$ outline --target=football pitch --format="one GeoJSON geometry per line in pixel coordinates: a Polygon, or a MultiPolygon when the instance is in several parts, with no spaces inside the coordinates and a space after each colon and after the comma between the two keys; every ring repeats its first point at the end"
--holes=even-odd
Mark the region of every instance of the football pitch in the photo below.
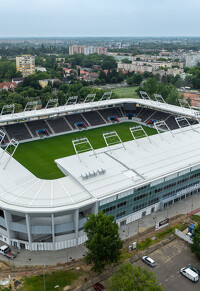
{"type": "MultiPolygon", "coordinates": [[[[26,143],[22,143],[19,145],[14,157],[19,162],[36,176],[42,179],[55,179],[59,178],[64,177],[63,173],[59,169],[55,163],[54,160],[65,157],[70,155],[74,155],[75,153],[72,143],[72,139],[87,137],[94,149],[97,149],[106,146],[105,142],[103,138],[103,133],[115,130],[118,134],[123,142],[128,141],[133,139],[131,134],[129,128],[133,126],[137,126],[138,124],[131,122],[124,122],[126,123],[115,124],[98,128],[88,130],[84,130],[79,132],[67,134],[39,140],[26,143]]],[[[143,126],[145,130],[148,135],[152,135],[157,133],[155,129],[143,126]]]]}

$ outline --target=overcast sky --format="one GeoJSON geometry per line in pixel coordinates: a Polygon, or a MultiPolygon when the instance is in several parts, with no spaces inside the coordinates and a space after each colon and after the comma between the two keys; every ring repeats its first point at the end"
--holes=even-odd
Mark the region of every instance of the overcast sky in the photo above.
{"type": "Polygon", "coordinates": [[[69,0],[0,0],[0,37],[27,37],[31,36],[35,37],[39,36],[43,37],[47,36],[64,36],[68,37],[77,36],[200,36],[200,0],[69,0]]]}

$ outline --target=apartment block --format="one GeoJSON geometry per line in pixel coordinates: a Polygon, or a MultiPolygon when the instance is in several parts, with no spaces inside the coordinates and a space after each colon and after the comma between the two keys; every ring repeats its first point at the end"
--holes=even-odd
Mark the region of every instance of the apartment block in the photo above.
{"type": "Polygon", "coordinates": [[[19,57],[16,57],[16,65],[17,71],[20,71],[22,73],[23,77],[26,77],[30,75],[35,73],[35,57],[30,55],[23,55],[19,57]]]}
{"type": "Polygon", "coordinates": [[[107,48],[103,47],[83,46],[85,45],[77,45],[73,46],[69,46],[69,55],[80,54],[88,55],[91,54],[97,53],[98,55],[103,54],[107,54],[107,48]]]}

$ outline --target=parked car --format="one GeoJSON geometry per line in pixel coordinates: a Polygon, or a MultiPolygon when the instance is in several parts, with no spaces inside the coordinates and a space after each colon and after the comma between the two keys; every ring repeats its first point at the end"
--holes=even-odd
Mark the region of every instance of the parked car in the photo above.
{"type": "Polygon", "coordinates": [[[200,270],[198,268],[191,265],[189,265],[188,268],[190,269],[199,275],[200,275],[200,270]]]}
{"type": "Polygon", "coordinates": [[[143,256],[142,259],[144,262],[152,267],[155,267],[156,265],[155,261],[149,257],[147,256],[143,256]]]}
{"type": "Polygon", "coordinates": [[[184,268],[186,267],[182,268],[181,267],[180,273],[189,279],[194,282],[196,282],[200,279],[199,278],[198,274],[189,268],[184,268]]]}
{"type": "Polygon", "coordinates": [[[106,290],[105,287],[100,283],[98,282],[94,284],[94,289],[98,291],[105,291],[106,290]]]}

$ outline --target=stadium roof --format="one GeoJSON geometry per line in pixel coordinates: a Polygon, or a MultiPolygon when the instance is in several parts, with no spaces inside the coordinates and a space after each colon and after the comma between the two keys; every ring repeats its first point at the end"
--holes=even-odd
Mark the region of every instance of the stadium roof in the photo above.
{"type": "MultiPolygon", "coordinates": [[[[57,164],[68,176],[55,180],[43,180],[36,177],[13,158],[12,158],[4,170],[8,155],[6,152],[0,160],[0,206],[12,210],[27,212],[48,212],[48,213],[77,208],[112,196],[112,195],[136,188],[157,180],[161,182],[164,176],[175,177],[178,172],[187,173],[191,168],[195,169],[200,168],[200,158],[199,154],[200,140],[200,125],[198,124],[191,127],[187,127],[173,131],[173,136],[170,131],[151,136],[149,141],[147,137],[134,141],[125,142],[123,147],[119,144],[110,147],[111,150],[107,147],[101,149],[95,150],[96,156],[92,151],[56,160],[57,164]]],[[[0,149],[0,157],[3,150],[4,149],[0,149]]]]}
{"type": "Polygon", "coordinates": [[[58,114],[62,114],[70,112],[73,113],[80,111],[92,109],[102,108],[102,107],[118,105],[124,103],[134,103],[164,111],[166,111],[175,114],[193,117],[195,117],[194,110],[189,108],[186,108],[159,102],[157,101],[140,99],[128,98],[121,98],[119,99],[111,99],[102,101],[98,101],[85,103],[80,103],[72,105],[68,105],[51,108],[42,109],[38,110],[26,111],[12,114],[8,114],[0,115],[0,123],[4,123],[18,120],[29,119],[50,116],[58,114]]]}

